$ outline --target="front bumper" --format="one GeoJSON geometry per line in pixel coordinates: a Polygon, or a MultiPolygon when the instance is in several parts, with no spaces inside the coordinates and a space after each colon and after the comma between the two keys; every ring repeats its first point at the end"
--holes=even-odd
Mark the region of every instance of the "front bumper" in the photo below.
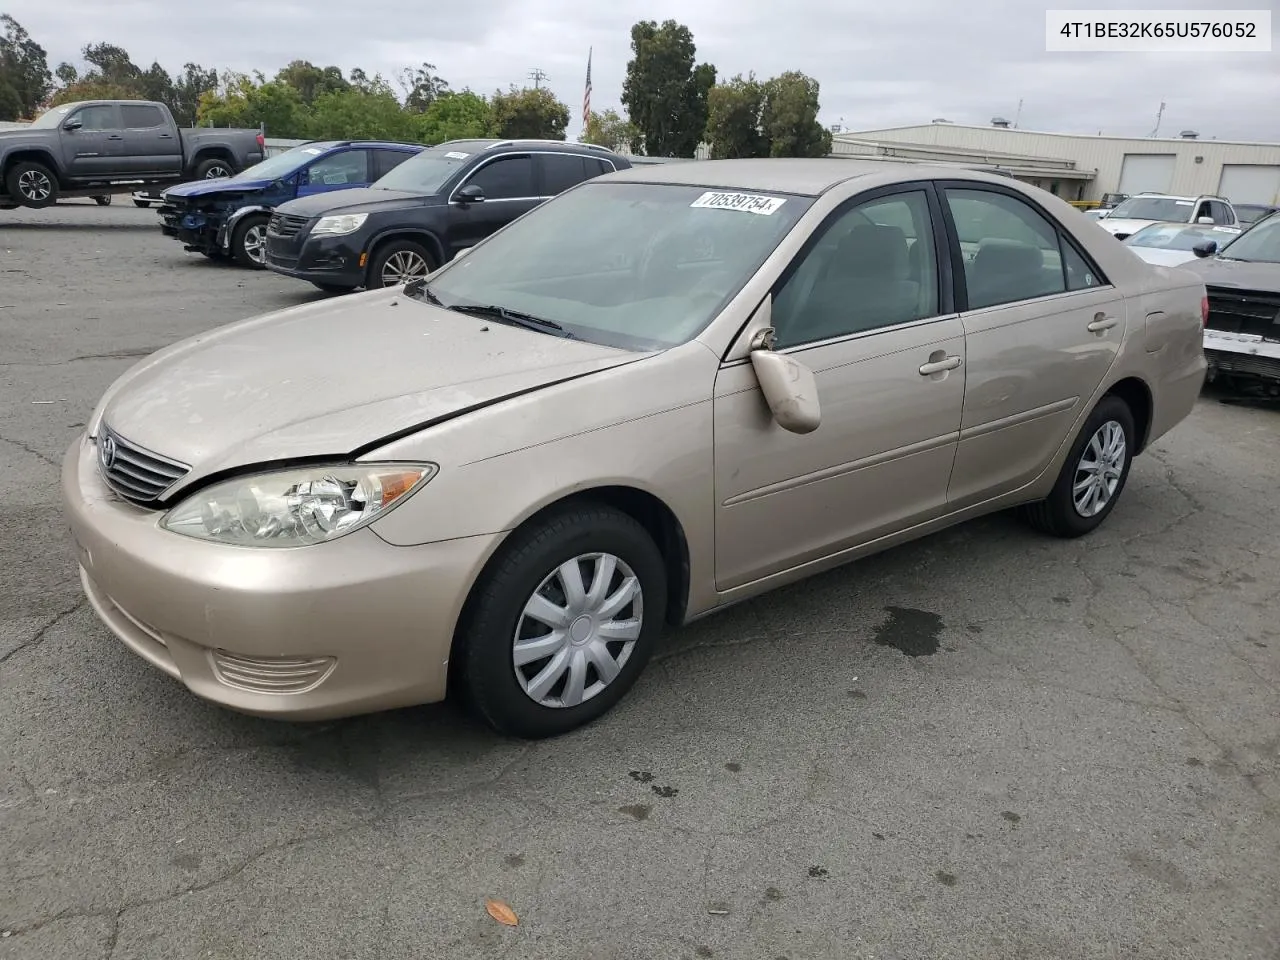
{"type": "Polygon", "coordinates": [[[198,541],[159,528],[160,513],[132,506],[116,497],[99,477],[94,442],[81,438],[68,449],[62,468],[63,505],[77,545],[84,591],[99,618],[128,647],[203,698],[247,714],[291,720],[319,720],[437,701],[445,696],[448,660],[455,626],[469,588],[502,536],[497,534],[411,547],[392,547],[368,527],[329,543],[290,549],[240,548],[198,541]]]}
{"type": "Polygon", "coordinates": [[[166,203],[158,210],[161,220],[160,229],[162,234],[182,242],[188,251],[215,251],[220,248],[223,242],[223,225],[221,219],[202,212],[186,210],[166,203]]]}
{"type": "Polygon", "coordinates": [[[361,263],[363,247],[360,233],[339,237],[315,237],[305,236],[286,238],[274,236],[269,230],[266,238],[265,265],[271,270],[286,276],[317,283],[356,287],[365,285],[365,266],[361,263]]]}

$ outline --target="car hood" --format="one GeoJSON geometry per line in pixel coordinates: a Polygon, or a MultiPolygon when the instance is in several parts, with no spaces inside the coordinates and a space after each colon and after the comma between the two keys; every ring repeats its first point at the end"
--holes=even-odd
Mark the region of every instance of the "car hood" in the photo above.
{"type": "Polygon", "coordinates": [[[1274,263],[1239,261],[1216,257],[1211,257],[1184,264],[1183,268],[1196,273],[1208,286],[1280,293],[1280,264],[1274,263]]]}
{"type": "Polygon", "coordinates": [[[1112,234],[1119,233],[1131,234],[1144,227],[1156,222],[1152,220],[1126,219],[1117,219],[1109,217],[1097,221],[1098,225],[1112,234]]]}
{"type": "Polygon", "coordinates": [[[1148,247],[1129,245],[1131,250],[1147,263],[1165,266],[1179,266],[1197,258],[1193,251],[1148,247]]]}
{"type": "Polygon", "coordinates": [[[90,429],[102,421],[127,441],[192,466],[190,480],[236,467],[304,457],[346,457],[381,440],[511,396],[637,360],[647,355],[490,322],[409,299],[398,290],[381,290],[302,306],[233,324],[173,345],[137,364],[108,390],[90,429]]]}
{"type": "Polygon", "coordinates": [[[167,196],[187,198],[206,196],[216,194],[229,194],[251,192],[267,188],[275,181],[268,179],[213,178],[197,180],[176,185],[165,190],[167,196]]]}
{"type": "Polygon", "coordinates": [[[369,213],[384,209],[402,209],[407,206],[419,206],[433,201],[436,197],[409,192],[357,187],[326,193],[316,194],[291,200],[276,209],[283,214],[310,218],[340,211],[344,213],[369,213]]]}

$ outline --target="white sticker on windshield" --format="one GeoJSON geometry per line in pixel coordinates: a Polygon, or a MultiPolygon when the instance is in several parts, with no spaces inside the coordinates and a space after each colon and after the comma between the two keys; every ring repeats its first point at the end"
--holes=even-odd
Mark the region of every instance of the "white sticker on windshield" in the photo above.
{"type": "Polygon", "coordinates": [[[1185,206],[1189,206],[1193,205],[1193,201],[1181,200],[1176,200],[1175,203],[1176,205],[1185,206]]]}
{"type": "Polygon", "coordinates": [[[464,152],[450,151],[445,154],[445,158],[460,160],[465,159],[470,155],[464,152]]]}
{"type": "Polygon", "coordinates": [[[322,151],[317,148],[304,148],[303,152],[310,155],[319,155],[322,151]]]}
{"type": "Polygon", "coordinates": [[[741,193],[705,192],[691,204],[691,208],[711,208],[737,210],[762,215],[771,215],[785,203],[785,198],[741,193]]]}
{"type": "Polygon", "coordinates": [[[1215,232],[1234,233],[1238,232],[1235,228],[1224,226],[1214,226],[1211,231],[1215,232]]]}

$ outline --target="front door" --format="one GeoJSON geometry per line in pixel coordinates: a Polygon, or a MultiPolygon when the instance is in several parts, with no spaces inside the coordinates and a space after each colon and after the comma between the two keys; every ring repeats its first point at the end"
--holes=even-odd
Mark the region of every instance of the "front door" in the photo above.
{"type": "Polygon", "coordinates": [[[458,251],[471,247],[543,201],[536,195],[533,160],[529,153],[500,155],[479,165],[456,186],[451,196],[451,213],[445,239],[446,257],[451,259],[458,251]],[[479,186],[485,198],[479,202],[464,202],[457,199],[457,191],[469,185],[479,186]]]}
{"type": "Polygon", "coordinates": [[[949,492],[950,508],[957,509],[1018,489],[1037,477],[1056,453],[1082,409],[1113,364],[1128,323],[1126,301],[1051,217],[1015,190],[994,186],[950,183],[941,185],[963,263],[962,315],[967,346],[967,374],[960,442],[949,492]]]}
{"type": "Polygon", "coordinates": [[[965,379],[965,345],[962,324],[952,307],[949,272],[939,269],[940,207],[927,183],[859,196],[832,213],[774,288],[772,315],[778,350],[790,353],[815,372],[822,417],[818,430],[804,436],[784,431],[770,417],[749,361],[724,365],[717,378],[714,401],[717,590],[727,590],[942,515],[959,432],[965,379]]]}
{"type": "Polygon", "coordinates": [[[117,106],[112,104],[92,104],[80,108],[69,115],[64,122],[78,121],[80,125],[77,129],[62,129],[60,133],[65,168],[72,179],[121,179],[124,148],[124,139],[117,106]]]}
{"type": "Polygon", "coordinates": [[[373,180],[370,152],[365,149],[352,149],[329,154],[313,162],[299,174],[297,196],[301,197],[315,194],[368,186],[373,180]]]}

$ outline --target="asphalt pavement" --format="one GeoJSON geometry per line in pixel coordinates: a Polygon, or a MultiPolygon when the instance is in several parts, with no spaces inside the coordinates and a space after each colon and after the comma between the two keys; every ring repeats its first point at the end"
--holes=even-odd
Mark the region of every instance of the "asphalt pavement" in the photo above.
{"type": "Polygon", "coordinates": [[[1280,408],[1205,396],[1190,419],[1137,461],[1122,501],[1101,531],[1078,542],[1049,541],[1002,515],[969,524],[731,609],[674,635],[622,705],[587,730],[536,745],[499,739],[446,705],[306,727],[245,718],[202,702],[118,644],[84,604],[58,497],[58,463],[107,385],[138,358],[190,333],[322,295],[306,284],[206,262],[158,234],[156,215],[118,198],[110,209],[75,203],[47,211],[0,212],[0,960],[425,958],[863,960],[1152,958],[1162,960],[1277,960],[1280,940],[1280,408]],[[484,910],[489,897],[510,905],[519,925],[499,925],[484,910]]]}

